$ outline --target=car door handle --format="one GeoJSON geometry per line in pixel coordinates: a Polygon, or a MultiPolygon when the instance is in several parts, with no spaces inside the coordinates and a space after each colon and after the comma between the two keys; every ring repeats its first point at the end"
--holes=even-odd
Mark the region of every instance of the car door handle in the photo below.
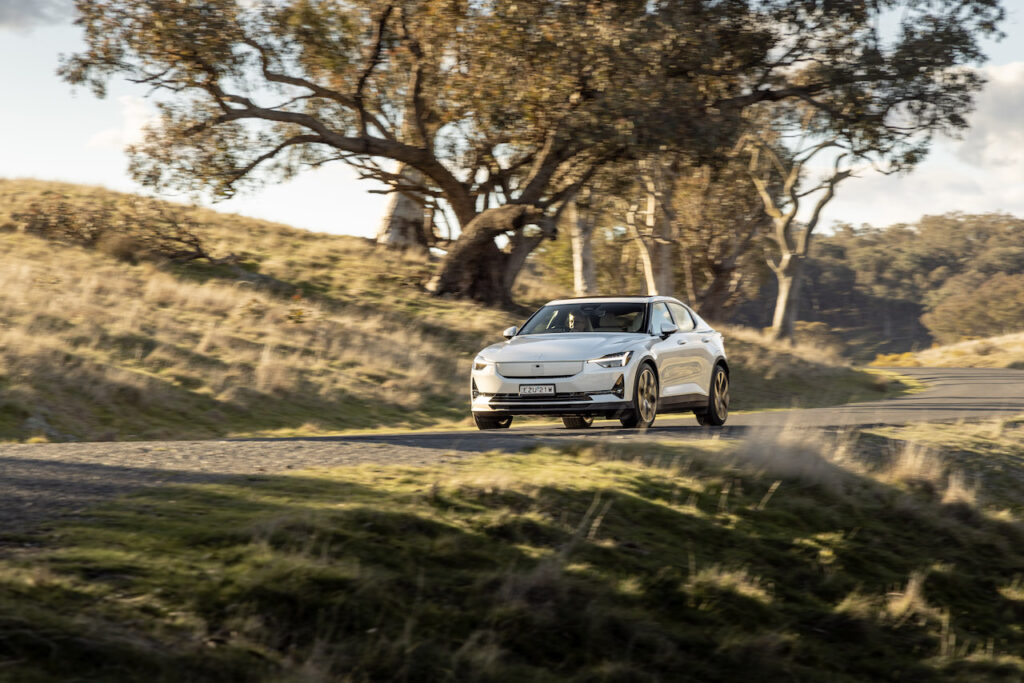
{"type": "Polygon", "coordinates": [[[687,341],[685,338],[681,338],[677,340],[677,345],[683,345],[687,343],[687,341]]]}
{"type": "Polygon", "coordinates": [[[701,340],[704,343],[708,343],[711,341],[711,337],[702,337],[701,340]]]}

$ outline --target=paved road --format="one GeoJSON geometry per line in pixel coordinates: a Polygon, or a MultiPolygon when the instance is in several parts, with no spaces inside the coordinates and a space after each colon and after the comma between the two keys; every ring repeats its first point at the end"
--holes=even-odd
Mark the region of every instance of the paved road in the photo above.
{"type": "Polygon", "coordinates": [[[50,518],[82,513],[98,501],[134,489],[163,484],[218,481],[241,475],[265,476],[289,470],[371,463],[402,463],[414,465],[452,460],[491,450],[514,450],[544,442],[613,440],[617,442],[721,436],[741,436],[752,427],[821,427],[1003,417],[1024,414],[1024,371],[973,369],[915,369],[901,371],[929,384],[923,393],[888,400],[823,409],[766,412],[732,416],[726,428],[711,431],[698,426],[692,416],[659,418],[654,428],[645,432],[621,429],[617,422],[603,421],[588,430],[567,430],[560,427],[518,427],[490,432],[431,432],[293,439],[142,443],[136,442],[98,443],[0,444],[0,552],[9,539],[50,518]]]}
{"type": "Polygon", "coordinates": [[[927,385],[923,392],[890,399],[825,408],[773,411],[733,415],[723,430],[709,430],[698,425],[691,414],[658,417],[654,427],[646,431],[622,429],[616,421],[599,421],[589,430],[566,430],[559,424],[542,427],[518,427],[490,432],[417,432],[349,437],[325,437],[325,439],[353,443],[384,443],[400,446],[442,448],[460,451],[482,451],[498,449],[514,449],[535,443],[606,439],[633,441],[656,439],[698,437],[716,433],[726,436],[741,435],[751,428],[794,427],[833,427],[994,418],[1024,415],[1024,370],[970,368],[900,368],[895,370],[927,385]]]}

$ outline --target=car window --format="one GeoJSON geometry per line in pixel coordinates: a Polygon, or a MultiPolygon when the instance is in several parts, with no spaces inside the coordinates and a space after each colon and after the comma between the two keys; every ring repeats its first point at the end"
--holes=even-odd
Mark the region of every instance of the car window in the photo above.
{"type": "Polygon", "coordinates": [[[668,306],[672,314],[676,324],[681,331],[690,331],[695,329],[695,322],[687,309],[683,306],[669,301],[668,306]]]}
{"type": "Polygon", "coordinates": [[[642,332],[645,318],[645,304],[638,302],[573,302],[542,307],[526,322],[519,334],[524,335],[534,334],[608,332],[642,332]]]}
{"type": "Polygon", "coordinates": [[[652,321],[651,328],[652,334],[659,335],[661,330],[662,324],[664,322],[672,323],[668,308],[664,302],[657,302],[652,305],[652,321]]]}

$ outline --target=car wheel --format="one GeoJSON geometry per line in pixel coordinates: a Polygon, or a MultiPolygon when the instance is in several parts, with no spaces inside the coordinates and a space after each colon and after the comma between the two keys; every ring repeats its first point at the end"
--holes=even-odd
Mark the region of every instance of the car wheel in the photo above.
{"type": "Polygon", "coordinates": [[[592,416],[563,416],[562,419],[564,426],[568,429],[582,429],[591,427],[594,419],[592,416]]]}
{"type": "Polygon", "coordinates": [[[508,428],[512,422],[513,417],[497,417],[475,414],[473,415],[476,426],[481,430],[488,430],[508,428]]]}
{"type": "Polygon", "coordinates": [[[650,365],[645,363],[638,372],[633,394],[633,406],[629,414],[620,417],[620,423],[626,428],[648,428],[653,424],[657,414],[659,390],[657,378],[653,369],[650,365]]]}
{"type": "Polygon", "coordinates": [[[711,388],[707,408],[701,411],[696,411],[696,416],[699,424],[706,426],[723,426],[728,416],[728,409],[730,396],[728,375],[721,365],[716,365],[712,374],[711,388]]]}

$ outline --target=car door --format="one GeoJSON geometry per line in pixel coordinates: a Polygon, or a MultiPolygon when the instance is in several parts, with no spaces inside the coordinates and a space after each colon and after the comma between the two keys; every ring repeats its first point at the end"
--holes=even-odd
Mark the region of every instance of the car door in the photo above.
{"type": "Polygon", "coordinates": [[[679,330],[674,337],[678,337],[677,344],[682,348],[678,371],[680,376],[678,394],[682,395],[691,394],[707,395],[709,390],[709,378],[713,359],[708,344],[704,341],[708,334],[698,330],[695,319],[686,307],[676,302],[668,302],[667,305],[679,330]]]}
{"type": "MultiPolygon", "coordinates": [[[[652,345],[651,350],[656,362],[660,381],[660,396],[665,397],[671,397],[679,394],[683,378],[682,366],[685,350],[679,342],[679,336],[677,332],[664,339],[660,339],[652,345]]],[[[674,323],[666,303],[662,302],[656,302],[651,305],[651,313],[650,334],[660,337],[661,326],[663,322],[674,323]]]]}

